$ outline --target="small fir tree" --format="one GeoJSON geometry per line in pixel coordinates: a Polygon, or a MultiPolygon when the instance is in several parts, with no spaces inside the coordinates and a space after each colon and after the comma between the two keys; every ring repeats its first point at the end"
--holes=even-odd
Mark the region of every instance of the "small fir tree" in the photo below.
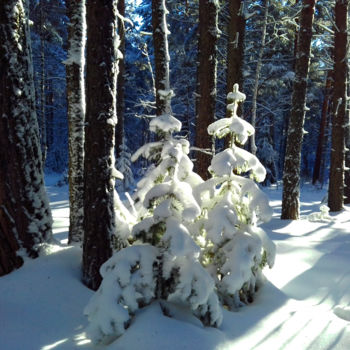
{"type": "Polygon", "coordinates": [[[244,303],[252,301],[253,296],[262,281],[262,269],[267,263],[271,268],[274,262],[275,252],[275,247],[261,228],[257,227],[259,221],[268,221],[273,213],[269,205],[267,196],[261,191],[254,181],[260,182],[264,180],[266,173],[265,169],[256,157],[245,150],[237,146],[237,144],[244,145],[247,140],[254,132],[254,128],[247,122],[236,115],[238,103],[245,101],[245,95],[238,91],[238,85],[234,84],[233,92],[228,94],[227,99],[229,103],[227,107],[230,117],[221,119],[209,125],[208,130],[209,134],[217,138],[229,137],[229,147],[223,151],[215,155],[209,168],[212,178],[197,186],[194,193],[202,208],[202,216],[196,223],[198,235],[197,240],[201,243],[203,250],[201,258],[203,265],[207,267],[215,280],[222,303],[232,309],[244,303]],[[249,178],[243,175],[249,173],[249,178]]]}
{"type": "MultiPolygon", "coordinates": [[[[99,289],[85,309],[90,321],[88,332],[96,343],[108,343],[123,334],[136,310],[156,299],[161,299],[173,303],[187,306],[205,325],[218,326],[222,319],[221,309],[215,290],[215,284],[209,273],[202,266],[199,260],[200,248],[194,241],[186,227],[198,217],[200,209],[192,193],[192,187],[204,181],[200,177],[192,172],[193,165],[187,155],[189,151],[189,144],[186,140],[173,137],[173,133],[181,130],[181,123],[170,114],[163,114],[153,119],[150,124],[150,130],[159,134],[158,141],[143,146],[131,159],[135,160],[141,155],[149,159],[157,159],[157,163],[138,184],[136,207],[140,222],[133,227],[132,236],[133,245],[118,252],[102,266],[101,273],[103,280],[99,289]]],[[[163,97],[170,99],[172,91],[162,91],[163,97]]]]}

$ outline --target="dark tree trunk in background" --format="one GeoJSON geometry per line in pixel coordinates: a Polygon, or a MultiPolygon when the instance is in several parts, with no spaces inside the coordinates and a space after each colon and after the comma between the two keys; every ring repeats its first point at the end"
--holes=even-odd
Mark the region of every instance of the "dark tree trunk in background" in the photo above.
{"type": "Polygon", "coordinates": [[[335,20],[334,55],[334,85],[333,100],[332,123],[332,138],[331,157],[330,174],[328,194],[328,206],[332,212],[340,211],[343,207],[344,201],[344,171],[345,149],[345,128],[346,106],[346,91],[347,69],[347,24],[348,0],[336,0],[335,7],[335,20]]]}
{"type": "Polygon", "coordinates": [[[38,244],[52,238],[51,230],[52,220],[44,185],[38,125],[35,110],[35,102],[32,71],[31,55],[29,41],[30,37],[26,4],[19,0],[1,0],[0,5],[0,35],[1,39],[0,52],[0,175],[0,276],[8,273],[20,266],[23,262],[22,258],[16,254],[19,249],[23,248],[31,258],[38,256],[39,250],[38,244]]]}
{"type": "MultiPolygon", "coordinates": [[[[122,19],[118,18],[118,32],[120,40],[119,50],[123,56],[119,61],[119,71],[117,81],[117,116],[118,122],[116,126],[116,157],[119,158],[120,154],[120,148],[123,142],[124,136],[124,125],[125,103],[125,27],[124,23],[122,19]]],[[[119,14],[124,17],[125,15],[125,0],[118,0],[118,4],[117,6],[119,14]]]]}
{"type": "Polygon", "coordinates": [[[39,4],[40,22],[40,66],[41,70],[40,75],[40,119],[39,117],[40,123],[40,136],[42,155],[43,164],[45,164],[47,153],[47,141],[46,118],[46,80],[45,57],[45,20],[44,5],[43,0],[41,0],[39,4]]]}
{"type": "Polygon", "coordinates": [[[333,83],[332,71],[328,71],[327,76],[325,87],[324,95],[321,113],[321,117],[319,133],[317,147],[315,160],[313,172],[313,177],[312,184],[316,185],[315,184],[320,181],[321,177],[321,171],[322,157],[324,157],[325,132],[326,130],[328,113],[331,94],[333,83]]]}
{"type": "Polygon", "coordinates": [[[67,11],[67,15],[70,21],[68,29],[68,56],[66,62],[67,100],[68,125],[69,133],[68,143],[69,147],[69,186],[70,218],[68,243],[83,241],[83,223],[84,191],[84,126],[85,114],[84,57],[86,30],[85,19],[85,0],[66,0],[67,11]]]}
{"type": "Polygon", "coordinates": [[[232,91],[234,83],[238,83],[239,85],[241,91],[243,87],[243,68],[244,48],[245,28],[246,22],[244,16],[243,10],[243,6],[244,0],[228,0],[229,12],[230,17],[227,28],[228,35],[227,52],[227,67],[226,90],[227,94],[232,91]]]}
{"type": "Polygon", "coordinates": [[[345,143],[347,150],[345,154],[345,165],[346,169],[344,179],[344,204],[350,204],[350,116],[349,111],[347,111],[346,116],[347,120],[346,122],[347,126],[345,129],[345,143]]]}
{"type": "MultiPolygon", "coordinates": [[[[257,103],[259,86],[260,74],[263,65],[262,60],[264,51],[266,35],[267,24],[268,14],[268,10],[270,2],[269,0],[264,0],[263,2],[265,7],[264,10],[264,17],[262,25],[262,31],[261,38],[256,67],[252,96],[252,101],[251,122],[252,126],[256,129],[256,123],[257,103]]],[[[256,155],[257,147],[255,141],[255,133],[253,133],[250,138],[250,150],[253,155],[256,155]]]]}
{"type": "MultiPolygon", "coordinates": [[[[207,132],[208,125],[214,122],[216,98],[216,74],[217,70],[216,47],[218,32],[217,27],[218,5],[217,0],[199,0],[199,34],[198,55],[199,59],[198,68],[198,95],[196,117],[196,126],[195,147],[205,150],[212,151],[212,141],[207,132]]],[[[195,170],[203,179],[207,179],[209,176],[208,168],[211,162],[211,156],[202,152],[196,152],[195,170]]]]}
{"type": "Polygon", "coordinates": [[[96,290],[100,285],[102,278],[99,272],[100,267],[111,255],[111,237],[115,232],[114,195],[114,164],[116,113],[116,80],[118,71],[117,50],[117,3],[113,0],[88,0],[87,5],[87,40],[86,81],[86,123],[85,134],[84,185],[84,221],[83,266],[83,281],[89,288],[96,290]]]}
{"type": "MultiPolygon", "coordinates": [[[[227,44],[227,65],[226,88],[226,93],[231,92],[235,83],[238,83],[240,90],[243,90],[243,73],[244,51],[245,27],[246,23],[243,11],[244,4],[244,0],[228,0],[229,18],[227,26],[228,41],[227,44]]],[[[228,136],[225,140],[225,148],[229,147],[230,138],[228,136]]],[[[242,115],[242,104],[239,104],[237,114],[242,115]]],[[[226,110],[226,117],[230,116],[229,110],[226,110]]]]}
{"type": "Polygon", "coordinates": [[[306,103],[306,94],[310,55],[310,51],[312,34],[312,26],[314,14],[315,0],[304,0],[302,9],[299,20],[300,26],[298,37],[298,42],[295,67],[295,79],[293,87],[292,102],[288,130],[284,168],[283,181],[282,208],[281,219],[290,219],[295,220],[299,218],[300,173],[301,151],[303,135],[303,131],[306,103]]]}
{"type": "Polygon", "coordinates": [[[171,108],[170,103],[171,99],[165,98],[164,94],[170,94],[169,67],[170,56],[169,55],[167,37],[167,31],[166,16],[167,12],[165,4],[165,0],[152,0],[152,18],[153,38],[155,62],[155,76],[156,98],[156,114],[157,116],[171,113],[171,108]]]}

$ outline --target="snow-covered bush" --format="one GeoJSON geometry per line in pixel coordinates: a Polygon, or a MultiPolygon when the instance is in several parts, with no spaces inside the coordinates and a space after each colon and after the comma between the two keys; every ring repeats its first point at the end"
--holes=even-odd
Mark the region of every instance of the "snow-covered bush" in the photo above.
{"type": "Polygon", "coordinates": [[[232,92],[228,94],[229,103],[227,108],[231,113],[231,117],[221,119],[211,124],[208,128],[209,134],[217,138],[230,137],[230,146],[213,157],[209,170],[213,177],[197,186],[194,194],[201,206],[202,212],[200,219],[193,225],[197,227],[197,240],[201,245],[203,249],[201,257],[202,262],[211,272],[215,280],[220,298],[224,305],[233,308],[252,300],[254,294],[262,280],[261,270],[266,264],[272,267],[275,255],[275,247],[261,228],[257,227],[259,221],[268,221],[272,214],[266,195],[261,191],[254,181],[260,182],[264,180],[266,173],[264,168],[256,157],[238,146],[237,143],[243,145],[254,131],[253,126],[236,115],[238,103],[245,101],[245,95],[238,91],[238,86],[236,83],[232,92]]]}
{"type": "MultiPolygon", "coordinates": [[[[139,217],[137,224],[133,226],[132,233],[133,245],[118,252],[102,266],[101,273],[103,280],[99,289],[85,309],[90,321],[88,332],[93,341],[107,343],[123,334],[136,310],[156,299],[161,299],[173,303],[187,306],[205,325],[216,326],[220,325],[222,318],[222,312],[215,289],[215,283],[210,274],[199,262],[200,249],[193,239],[187,228],[202,212],[192,193],[192,188],[204,181],[192,171],[193,165],[188,157],[189,149],[188,141],[173,136],[174,132],[180,131],[181,123],[171,115],[166,114],[153,118],[150,124],[150,130],[158,133],[158,141],[143,146],[131,159],[136,160],[140,155],[158,161],[138,184],[135,199],[135,207],[139,217]]],[[[126,242],[127,228],[119,236],[126,242]]]]}

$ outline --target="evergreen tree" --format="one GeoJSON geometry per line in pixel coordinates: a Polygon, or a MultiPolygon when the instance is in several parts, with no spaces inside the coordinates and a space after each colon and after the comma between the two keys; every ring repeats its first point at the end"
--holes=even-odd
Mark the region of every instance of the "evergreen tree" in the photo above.
{"type": "Polygon", "coordinates": [[[89,0],[87,6],[87,49],[86,72],[86,118],[85,141],[84,176],[84,217],[83,226],[84,230],[83,253],[83,282],[90,288],[96,290],[99,286],[102,278],[99,272],[100,267],[112,254],[111,238],[115,231],[114,197],[118,195],[114,191],[115,177],[120,177],[120,173],[114,167],[115,126],[117,122],[116,111],[116,81],[118,69],[117,54],[118,56],[117,15],[116,1],[110,0],[105,0],[102,6],[99,0],[89,0]]]}
{"type": "Polygon", "coordinates": [[[336,0],[334,11],[335,15],[334,57],[334,85],[333,100],[332,123],[332,145],[328,197],[328,205],[331,211],[340,211],[344,203],[344,172],[345,150],[345,131],[346,109],[346,87],[348,63],[347,60],[347,47],[348,41],[347,36],[348,0],[336,0]]]}
{"type": "Polygon", "coordinates": [[[70,221],[68,242],[81,242],[83,238],[83,224],[84,172],[84,129],[85,111],[84,74],[86,25],[85,20],[85,0],[69,0],[66,2],[67,8],[67,14],[70,21],[68,37],[68,57],[65,62],[66,68],[69,134],[69,189],[70,211],[70,221]]]}
{"type": "Polygon", "coordinates": [[[315,0],[303,0],[303,6],[300,15],[300,25],[298,37],[298,43],[296,56],[295,73],[295,78],[293,87],[292,102],[292,108],[290,114],[286,150],[283,179],[283,187],[282,210],[281,219],[299,219],[299,202],[300,180],[301,149],[302,145],[304,120],[306,108],[306,91],[310,57],[310,53],[312,33],[312,27],[315,4],[315,0]]]}
{"type": "Polygon", "coordinates": [[[5,0],[0,2],[0,35],[2,42],[0,49],[0,146],[1,150],[0,155],[0,275],[8,273],[22,264],[23,260],[18,252],[21,248],[31,257],[37,257],[40,249],[40,243],[50,240],[52,236],[51,229],[52,221],[51,214],[44,186],[38,126],[36,117],[34,93],[27,3],[20,0],[5,0]]]}
{"type": "Polygon", "coordinates": [[[248,139],[254,132],[252,125],[237,116],[238,103],[245,101],[245,95],[238,91],[238,85],[234,84],[233,91],[226,96],[229,103],[227,107],[230,117],[221,119],[209,125],[208,130],[209,134],[217,138],[229,137],[230,143],[228,148],[214,156],[209,169],[213,177],[195,188],[194,193],[202,208],[202,215],[196,223],[198,235],[197,240],[203,244],[202,262],[213,275],[222,303],[231,309],[252,301],[255,293],[262,283],[263,279],[261,273],[262,268],[267,264],[272,267],[274,263],[275,247],[262,229],[257,227],[258,222],[271,220],[272,211],[265,194],[258,188],[253,179],[259,182],[264,180],[266,173],[264,168],[257,158],[237,145],[244,145],[248,139]],[[246,172],[250,174],[250,178],[245,177],[246,172]]]}
{"type": "MultiPolygon", "coordinates": [[[[171,314],[165,301],[187,306],[206,325],[216,326],[220,325],[222,318],[221,310],[214,289],[214,282],[207,271],[202,267],[198,259],[200,250],[192,238],[186,226],[200,214],[200,209],[192,193],[192,187],[201,182],[200,177],[192,172],[193,165],[188,157],[189,145],[186,140],[174,137],[172,133],[180,131],[181,123],[170,114],[163,114],[151,120],[150,130],[160,135],[160,140],[144,145],[133,155],[134,160],[142,155],[153,160],[155,156],[159,160],[138,184],[136,206],[140,222],[132,228],[132,237],[119,237],[119,239],[127,239],[134,244],[117,252],[101,268],[103,279],[102,284],[87,306],[85,312],[89,318],[88,335],[97,343],[109,343],[124,333],[137,309],[151,303],[154,299],[162,300],[161,308],[171,314]]],[[[170,105],[170,101],[166,101],[164,105],[170,105]]]]}

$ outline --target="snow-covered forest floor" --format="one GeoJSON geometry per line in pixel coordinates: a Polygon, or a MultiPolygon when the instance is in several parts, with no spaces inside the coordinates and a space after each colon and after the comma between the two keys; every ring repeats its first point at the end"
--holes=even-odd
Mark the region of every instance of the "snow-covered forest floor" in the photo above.
{"type": "Polygon", "coordinates": [[[67,245],[68,216],[68,188],[54,186],[58,177],[48,176],[47,182],[54,219],[54,234],[59,243],[45,246],[45,254],[36,260],[26,259],[25,264],[22,268],[0,279],[0,350],[98,349],[109,350],[124,350],[189,349],[193,350],[234,349],[294,349],[350,349],[350,207],[328,219],[319,217],[321,201],[325,195],[325,190],[318,190],[306,183],[302,188],[301,221],[280,221],[281,197],[281,188],[272,187],[265,190],[274,209],[273,220],[262,226],[277,245],[277,255],[274,269],[264,271],[268,281],[258,294],[254,303],[235,312],[224,311],[224,321],[219,329],[203,327],[197,319],[185,310],[180,310],[170,306],[171,317],[164,317],[157,302],[139,311],[126,333],[109,347],[93,347],[83,334],[88,321],[83,314],[83,310],[93,292],[84,287],[80,281],[81,248],[67,245]]]}

